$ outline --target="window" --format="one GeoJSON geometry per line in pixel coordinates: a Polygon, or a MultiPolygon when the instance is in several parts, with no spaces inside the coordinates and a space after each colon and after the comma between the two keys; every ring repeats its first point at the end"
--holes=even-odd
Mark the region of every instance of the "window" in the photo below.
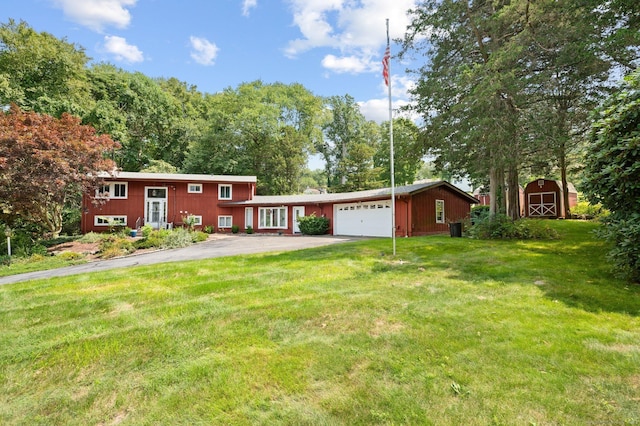
{"type": "Polygon", "coordinates": [[[221,184],[218,186],[219,190],[219,199],[222,200],[231,200],[232,198],[232,185],[223,185],[221,184]]]}
{"type": "Polygon", "coordinates": [[[259,208],[259,228],[268,229],[287,229],[287,207],[277,207],[273,208],[259,208]]]}
{"type": "Polygon", "coordinates": [[[221,228],[231,228],[232,226],[232,216],[219,216],[218,219],[218,227],[221,228]]]}
{"type": "Polygon", "coordinates": [[[445,215],[444,204],[444,200],[436,200],[435,209],[436,223],[445,223],[445,215]]]}
{"type": "Polygon", "coordinates": [[[189,183],[188,186],[188,193],[201,193],[203,192],[202,188],[202,184],[193,183],[189,183]]]}
{"type": "Polygon", "coordinates": [[[127,226],[127,216],[119,216],[107,215],[105,216],[94,216],[94,226],[127,226]]]}
{"type": "Polygon", "coordinates": [[[126,199],[128,191],[128,183],[118,183],[110,182],[103,185],[97,190],[96,197],[100,198],[117,199],[126,199]]]}

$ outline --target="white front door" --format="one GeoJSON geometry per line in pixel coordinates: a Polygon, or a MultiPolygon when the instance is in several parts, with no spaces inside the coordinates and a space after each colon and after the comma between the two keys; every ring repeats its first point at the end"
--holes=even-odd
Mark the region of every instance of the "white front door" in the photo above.
{"type": "Polygon", "coordinates": [[[167,187],[145,187],[145,224],[149,224],[155,229],[165,228],[167,221],[167,187]]]}
{"type": "Polygon", "coordinates": [[[295,233],[299,233],[301,232],[299,227],[298,218],[300,217],[304,217],[305,215],[305,207],[303,206],[294,206],[293,209],[293,232],[295,233]]]}
{"type": "Polygon", "coordinates": [[[253,208],[251,207],[246,207],[245,210],[245,229],[249,228],[249,227],[253,228],[253,208]]]}

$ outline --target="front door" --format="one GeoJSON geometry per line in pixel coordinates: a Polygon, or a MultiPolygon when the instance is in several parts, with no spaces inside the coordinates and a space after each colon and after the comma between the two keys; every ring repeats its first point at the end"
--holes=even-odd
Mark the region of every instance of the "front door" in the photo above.
{"type": "Polygon", "coordinates": [[[145,224],[149,224],[155,229],[165,228],[167,223],[167,187],[145,187],[145,224]]]}
{"type": "Polygon", "coordinates": [[[249,227],[253,228],[253,207],[246,207],[245,210],[245,229],[249,228],[249,227]]]}
{"type": "Polygon", "coordinates": [[[301,232],[299,226],[298,219],[299,217],[303,217],[305,214],[305,207],[303,206],[296,206],[294,207],[293,208],[293,232],[295,233],[299,233],[301,232]]]}

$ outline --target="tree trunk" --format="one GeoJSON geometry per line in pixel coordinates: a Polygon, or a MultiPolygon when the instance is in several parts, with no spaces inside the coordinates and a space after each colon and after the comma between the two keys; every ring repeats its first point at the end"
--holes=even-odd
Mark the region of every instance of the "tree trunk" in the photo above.
{"type": "Polygon", "coordinates": [[[519,194],[518,171],[516,165],[510,165],[508,171],[507,183],[508,195],[508,200],[507,204],[508,210],[507,214],[514,220],[520,219],[520,199],[519,194]]]}
{"type": "Polygon", "coordinates": [[[564,217],[568,219],[571,215],[569,201],[569,194],[567,178],[566,144],[562,143],[560,147],[559,154],[559,167],[561,172],[562,192],[563,201],[564,209],[564,217]]]}
{"type": "Polygon", "coordinates": [[[489,188],[490,208],[489,210],[491,218],[495,217],[497,212],[497,179],[496,168],[493,166],[491,166],[489,176],[489,188]]]}

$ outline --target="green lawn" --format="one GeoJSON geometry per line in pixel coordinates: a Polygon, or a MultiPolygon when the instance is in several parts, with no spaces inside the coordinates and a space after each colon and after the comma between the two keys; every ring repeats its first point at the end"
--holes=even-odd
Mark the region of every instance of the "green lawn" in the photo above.
{"type": "Polygon", "coordinates": [[[551,221],[563,238],[552,241],[482,241],[441,236],[397,240],[397,257],[390,256],[391,240],[371,240],[288,253],[245,256],[154,266],[0,286],[0,425],[175,424],[338,424],[533,425],[640,424],[640,288],[612,278],[603,257],[607,247],[592,238],[593,223],[551,221]]]}

